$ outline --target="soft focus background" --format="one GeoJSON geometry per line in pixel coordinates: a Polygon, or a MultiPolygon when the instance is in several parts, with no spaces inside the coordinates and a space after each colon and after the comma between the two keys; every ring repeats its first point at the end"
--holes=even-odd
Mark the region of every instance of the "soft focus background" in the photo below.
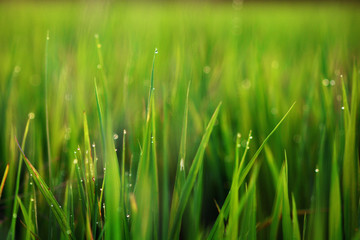
{"type": "MultiPolygon", "coordinates": [[[[185,239],[206,238],[219,215],[216,205],[222,206],[232,184],[238,133],[242,135],[239,145],[241,154],[245,150],[248,134],[252,129],[252,138],[246,163],[295,101],[294,107],[284,122],[273,135],[257,159],[259,170],[253,204],[252,220],[248,221],[244,212],[239,213],[239,229],[249,228],[242,237],[252,238],[255,229],[256,238],[267,238],[273,229],[277,229],[277,237],[281,238],[286,225],[273,226],[276,215],[277,194],[285,155],[287,159],[287,175],[288,197],[296,202],[301,236],[312,239],[325,239],[333,237],[332,228],[336,225],[340,230],[339,236],[349,239],[356,234],[358,225],[358,118],[359,108],[353,107],[358,100],[359,88],[352,88],[358,80],[360,45],[360,9],[358,3],[320,2],[315,3],[233,2],[149,2],[131,3],[66,1],[62,2],[8,2],[0,3],[0,177],[9,163],[9,171],[0,202],[0,236],[7,236],[11,226],[20,153],[13,136],[21,142],[29,112],[35,115],[29,126],[25,154],[51,189],[60,205],[68,205],[69,183],[73,183],[74,237],[81,239],[85,236],[90,239],[79,195],[73,168],[74,152],[85,145],[83,112],[86,111],[91,145],[95,143],[98,159],[96,182],[101,186],[105,167],[105,149],[101,142],[101,129],[98,115],[94,78],[98,81],[100,95],[105,93],[100,80],[106,75],[108,84],[107,101],[116,151],[119,161],[122,155],[123,132],[126,128],[125,167],[129,197],[134,188],[143,142],[151,74],[155,47],[158,51],[154,67],[154,96],[156,131],[156,159],[158,171],[159,209],[157,213],[159,236],[167,236],[165,219],[169,208],[177,169],[187,89],[190,82],[185,169],[187,175],[208,122],[220,100],[222,105],[204,155],[204,160],[196,181],[197,191],[192,192],[182,220],[180,237],[185,239]],[[46,134],[45,91],[46,71],[51,170],[52,176],[49,180],[48,150],[46,134]],[[340,219],[336,224],[329,221],[334,215],[340,219]],[[98,49],[102,52],[103,64],[99,63],[98,49]],[[96,43],[95,34],[98,34],[101,46],[96,43]],[[245,227],[245,221],[253,224],[245,227]],[[343,103],[349,100],[349,107],[343,103]]],[[[29,213],[33,228],[28,227],[19,209],[16,217],[16,239],[60,237],[61,230],[50,213],[51,208],[38,190],[31,191],[32,180],[24,163],[20,174],[19,196],[29,213]],[[37,207],[31,207],[35,194],[37,207]],[[35,234],[29,234],[28,229],[34,229],[35,234]]],[[[137,235],[130,229],[137,225],[129,219],[127,228],[133,238],[137,235]]],[[[93,238],[103,237],[100,225],[93,238]]],[[[240,189],[240,196],[246,192],[245,182],[240,189]]],[[[113,186],[112,192],[119,191],[113,186]]]]}

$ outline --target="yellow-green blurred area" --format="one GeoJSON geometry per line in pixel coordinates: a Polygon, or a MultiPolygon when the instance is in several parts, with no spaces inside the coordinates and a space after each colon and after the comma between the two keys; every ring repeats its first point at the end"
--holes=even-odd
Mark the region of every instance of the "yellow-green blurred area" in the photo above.
{"type": "MultiPolygon", "coordinates": [[[[352,78],[359,70],[360,42],[360,9],[358,4],[316,3],[173,3],[131,3],[42,3],[0,3],[0,176],[9,162],[10,170],[0,203],[0,236],[5,236],[10,226],[19,151],[13,137],[21,139],[29,113],[34,112],[35,118],[30,125],[25,154],[49,184],[45,113],[45,49],[47,32],[49,33],[48,50],[48,86],[49,126],[54,194],[61,203],[64,198],[65,185],[69,180],[76,149],[83,144],[83,111],[88,115],[90,141],[98,146],[99,162],[98,168],[103,169],[104,163],[94,81],[101,82],[102,75],[100,70],[104,69],[108,83],[108,103],[111,110],[113,133],[121,136],[125,128],[127,132],[125,157],[127,173],[132,167],[133,185],[136,177],[136,168],[140,157],[154,52],[158,48],[154,69],[154,87],[159,195],[163,194],[163,158],[169,161],[169,192],[172,193],[178,159],[187,87],[190,83],[188,129],[185,171],[188,171],[208,122],[218,103],[223,102],[204,156],[200,205],[201,213],[193,219],[187,208],[180,237],[190,239],[194,234],[200,238],[206,237],[218,214],[214,200],[221,206],[230,188],[233,174],[237,133],[242,133],[241,149],[245,149],[247,136],[251,129],[253,138],[248,152],[251,156],[293,103],[297,103],[286,120],[269,141],[259,156],[260,172],[256,184],[256,223],[263,222],[272,215],[277,186],[276,181],[284,160],[285,150],[288,161],[288,177],[289,193],[294,195],[298,209],[313,209],[315,199],[325,199],[316,209],[326,209],[320,215],[321,223],[312,228],[314,221],[308,216],[308,236],[327,236],[331,166],[331,158],[337,158],[341,179],[345,144],[343,84],[351,104],[352,78]],[[319,167],[323,177],[319,185],[322,192],[315,195],[316,171],[319,167]],[[103,53],[103,65],[99,64],[98,49],[103,53]],[[94,37],[98,33],[101,46],[97,45],[94,37]]],[[[45,239],[47,234],[48,207],[38,194],[39,235],[45,239]]],[[[29,177],[24,169],[21,178],[19,195],[23,193],[29,177]]],[[[114,143],[120,160],[122,141],[120,136],[114,143]]],[[[256,233],[261,237],[266,237],[269,230],[266,225],[256,233]]],[[[25,237],[26,229],[18,222],[17,231],[25,237]]],[[[299,215],[299,221],[303,227],[303,215],[299,215]]]]}

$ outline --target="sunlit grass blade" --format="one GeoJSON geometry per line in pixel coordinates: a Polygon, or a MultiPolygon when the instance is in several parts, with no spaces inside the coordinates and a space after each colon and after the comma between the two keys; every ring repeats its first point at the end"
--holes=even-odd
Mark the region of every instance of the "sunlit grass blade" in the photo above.
{"type": "MultiPolygon", "coordinates": [[[[26,157],[23,151],[18,142],[17,141],[18,146],[25,161],[25,163],[28,169],[29,173],[33,175],[33,179],[36,185],[40,191],[51,208],[51,209],[55,216],[62,231],[69,239],[73,239],[73,237],[71,229],[67,221],[67,219],[64,212],[61,208],[50,189],[43,179],[34,167],[26,157]]],[[[16,141],[18,140],[15,137],[16,141]]]]}
{"type": "Polygon", "coordinates": [[[215,124],[216,119],[221,106],[220,102],[209,122],[205,132],[203,136],[199,147],[193,161],[181,193],[179,200],[178,209],[177,207],[173,223],[170,227],[169,235],[169,239],[173,239],[176,238],[176,234],[179,230],[181,225],[182,216],[193,187],[200,168],[203,163],[203,156],[213,128],[215,124]]]}
{"type": "MultiPolygon", "coordinates": [[[[229,214],[228,229],[229,238],[234,239],[238,237],[239,220],[239,216],[237,215],[238,211],[239,190],[239,183],[238,181],[242,166],[244,165],[244,163],[249,147],[251,137],[252,138],[251,134],[251,130],[249,134],[249,135],[243,155],[241,161],[239,162],[241,143],[240,145],[241,136],[238,132],[237,136],[235,148],[235,163],[233,175],[232,182],[229,195],[230,197],[230,206],[231,210],[229,214]]],[[[240,230],[243,231],[239,234],[243,236],[242,232],[249,230],[244,227],[240,230]]]]}
{"type": "Polygon", "coordinates": [[[9,164],[7,164],[4,172],[0,187],[0,200],[2,195],[2,194],[5,184],[9,170],[9,164]]]}
{"type": "MultiPolygon", "coordinates": [[[[12,218],[10,229],[10,230],[7,237],[10,239],[14,240],[15,238],[16,219],[18,210],[18,202],[16,198],[18,196],[20,183],[21,171],[22,164],[23,160],[23,155],[21,154],[19,155],[18,166],[18,170],[16,180],[15,191],[14,195],[15,197],[13,205],[12,218]]],[[[31,119],[30,115],[29,113],[29,118],[28,118],[24,132],[23,138],[22,140],[21,149],[25,149],[25,145],[28,132],[31,119]]]]}
{"type": "Polygon", "coordinates": [[[350,114],[349,121],[345,130],[345,147],[344,151],[343,172],[342,191],[343,195],[344,213],[344,233],[346,238],[350,239],[354,233],[357,226],[357,216],[358,212],[357,207],[358,202],[357,198],[358,168],[358,161],[356,144],[357,122],[358,102],[357,71],[355,66],[353,70],[352,83],[351,110],[350,114]]]}
{"type": "Polygon", "coordinates": [[[157,49],[155,49],[151,74],[149,96],[146,113],[146,119],[143,138],[143,143],[139,161],[134,192],[138,208],[137,213],[133,214],[133,222],[131,230],[132,232],[132,238],[150,238],[158,239],[159,199],[158,173],[157,166],[157,161],[156,146],[157,142],[155,120],[155,101],[153,92],[154,90],[154,68],[157,51],[157,49]]]}
{"type": "MultiPolygon", "coordinates": [[[[168,229],[170,214],[170,207],[169,174],[169,121],[168,104],[166,100],[168,95],[164,94],[163,101],[163,110],[164,108],[163,117],[164,118],[163,125],[163,167],[162,174],[163,172],[162,179],[162,192],[163,190],[162,199],[162,239],[165,240],[168,235],[168,229]]],[[[164,87],[162,92],[166,92],[164,87]]]]}
{"type": "MultiPolygon", "coordinates": [[[[190,83],[189,83],[187,91],[186,99],[183,118],[183,123],[180,143],[180,147],[177,165],[174,188],[172,198],[170,216],[170,225],[172,225],[174,221],[176,210],[178,208],[179,200],[183,186],[186,180],[185,164],[186,156],[186,139],[187,133],[188,111],[189,95],[190,87],[190,83]]],[[[179,234],[178,232],[177,235],[179,234]]]]}

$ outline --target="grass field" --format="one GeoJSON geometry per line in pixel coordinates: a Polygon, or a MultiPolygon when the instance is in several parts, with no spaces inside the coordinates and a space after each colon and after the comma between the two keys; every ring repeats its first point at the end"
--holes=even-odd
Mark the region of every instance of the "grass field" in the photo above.
{"type": "Polygon", "coordinates": [[[262,4],[159,4],[86,5],[61,3],[0,4],[0,178],[4,178],[0,194],[0,239],[8,239],[257,239],[359,239],[359,137],[360,9],[358,5],[262,4]]]}

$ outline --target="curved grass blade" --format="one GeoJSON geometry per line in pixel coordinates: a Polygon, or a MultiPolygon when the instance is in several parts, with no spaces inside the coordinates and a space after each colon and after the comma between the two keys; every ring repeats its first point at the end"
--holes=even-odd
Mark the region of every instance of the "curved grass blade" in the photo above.
{"type": "Polygon", "coordinates": [[[7,177],[9,170],[9,164],[7,164],[7,165],[4,172],[2,180],[0,187],[0,200],[1,198],[4,187],[7,177]]]}
{"type": "Polygon", "coordinates": [[[23,157],[25,161],[24,161],[28,169],[29,173],[33,175],[33,179],[36,185],[40,191],[51,208],[51,209],[55,216],[62,231],[69,239],[73,239],[73,237],[71,229],[67,221],[67,219],[64,212],[61,208],[59,204],[50,190],[48,186],[31,163],[30,162],[25,155],[16,138],[15,136],[15,139],[23,157]]]}
{"type": "MultiPolygon", "coordinates": [[[[256,159],[260,153],[264,146],[271,136],[286,118],[296,103],[294,102],[290,108],[279,122],[269,134],[262,143],[252,158],[248,163],[244,169],[245,170],[242,170],[242,166],[243,164],[241,162],[240,167],[241,173],[238,180],[238,187],[240,187],[249,172],[254,164],[256,159]]],[[[217,231],[219,225],[223,219],[228,217],[229,213],[230,193],[227,196],[221,209],[221,213],[218,217],[214,225],[211,230],[207,239],[214,239],[215,234],[217,231]]]]}
{"type": "Polygon", "coordinates": [[[203,163],[203,159],[204,153],[212,131],[214,126],[221,106],[221,101],[217,107],[208,124],[205,132],[202,138],[201,142],[194,159],[190,169],[185,183],[180,196],[179,201],[178,207],[176,211],[173,224],[170,226],[169,239],[176,239],[176,233],[180,230],[182,217],[188,200],[196,180],[200,168],[203,163]]]}

